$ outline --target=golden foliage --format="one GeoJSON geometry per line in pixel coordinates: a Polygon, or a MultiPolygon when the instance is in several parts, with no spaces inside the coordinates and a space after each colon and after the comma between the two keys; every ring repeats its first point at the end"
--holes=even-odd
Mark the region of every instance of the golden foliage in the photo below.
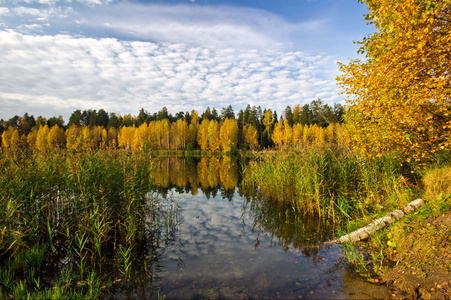
{"type": "Polygon", "coordinates": [[[48,144],[53,148],[63,148],[66,144],[66,137],[64,129],[60,128],[58,125],[54,125],[50,130],[48,137],[48,144]]]}
{"type": "Polygon", "coordinates": [[[283,121],[281,120],[275,124],[273,134],[271,136],[277,148],[286,148],[288,147],[299,148],[307,144],[336,143],[343,147],[347,147],[348,143],[347,136],[348,138],[345,125],[336,123],[330,124],[324,128],[314,124],[310,126],[300,124],[300,123],[290,126],[287,120],[283,121]]]}
{"type": "Polygon", "coordinates": [[[40,151],[46,151],[50,149],[49,140],[48,138],[50,131],[49,127],[46,125],[39,128],[36,139],[36,148],[40,151]]]}
{"type": "Polygon", "coordinates": [[[201,123],[198,130],[197,137],[197,141],[202,151],[203,150],[207,150],[208,148],[208,136],[207,138],[208,129],[210,121],[208,119],[204,119],[201,123]]]}
{"type": "Polygon", "coordinates": [[[209,150],[213,151],[217,151],[220,149],[219,132],[219,125],[217,121],[215,120],[211,120],[208,126],[207,136],[208,142],[209,150]]]}
{"type": "Polygon", "coordinates": [[[348,65],[340,64],[340,68],[343,74],[337,78],[338,82],[344,89],[348,97],[349,111],[345,118],[347,122],[351,140],[358,148],[366,151],[371,155],[380,155],[388,151],[396,151],[407,160],[414,159],[418,161],[430,159],[437,150],[444,149],[451,150],[451,89],[450,82],[451,36],[451,7],[450,0],[429,0],[425,1],[409,0],[402,1],[392,0],[365,0],[370,12],[367,18],[374,23],[377,32],[364,39],[361,51],[366,54],[367,60],[351,60],[348,65]]]}
{"type": "Polygon", "coordinates": [[[238,141],[238,126],[236,121],[228,118],[226,118],[222,124],[220,128],[220,145],[223,152],[229,152],[233,149],[232,148],[236,146],[238,141]]]}
{"type": "Polygon", "coordinates": [[[253,126],[250,124],[245,127],[244,132],[246,145],[251,149],[256,149],[258,146],[258,133],[254,126],[253,126]]]}
{"type": "Polygon", "coordinates": [[[12,128],[14,127],[10,127],[5,131],[4,131],[1,137],[2,137],[2,147],[7,148],[8,148],[12,147],[11,143],[11,139],[13,134],[17,129],[12,128]]]}

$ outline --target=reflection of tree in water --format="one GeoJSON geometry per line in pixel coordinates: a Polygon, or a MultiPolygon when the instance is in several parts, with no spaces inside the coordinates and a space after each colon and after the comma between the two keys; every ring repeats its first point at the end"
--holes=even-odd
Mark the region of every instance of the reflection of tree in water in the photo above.
{"type": "MultiPolygon", "coordinates": [[[[248,199],[244,209],[248,211],[250,218],[253,222],[252,226],[256,233],[254,244],[257,248],[261,238],[270,237],[272,243],[287,251],[291,249],[299,250],[306,256],[316,258],[319,250],[317,246],[323,242],[332,238],[334,230],[332,222],[316,216],[306,216],[294,211],[292,207],[257,197],[254,191],[246,191],[238,189],[239,194],[248,199]]],[[[240,180],[240,162],[228,156],[215,157],[190,158],[170,157],[158,158],[155,162],[156,167],[154,173],[156,189],[159,193],[166,196],[169,190],[174,190],[179,193],[191,193],[196,195],[199,187],[208,199],[220,194],[222,198],[232,201],[240,180]]]]}
{"type": "Polygon", "coordinates": [[[212,157],[206,157],[198,158],[162,157],[155,159],[153,175],[154,181],[155,191],[163,195],[167,195],[168,191],[174,189],[178,192],[190,193],[196,195],[200,187],[207,198],[214,197],[219,193],[226,199],[232,200],[236,187],[238,187],[240,179],[240,165],[238,161],[234,160],[227,156],[214,156],[212,157]]]}
{"type": "Polygon", "coordinates": [[[334,229],[333,222],[329,222],[323,218],[312,216],[302,215],[294,211],[292,207],[264,199],[259,199],[254,195],[246,195],[247,202],[243,207],[244,211],[248,211],[250,218],[253,222],[252,227],[254,231],[258,232],[254,242],[257,248],[261,238],[270,237],[271,243],[280,247],[286,251],[293,250],[300,250],[305,256],[310,257],[315,261],[321,258],[317,256],[320,249],[319,245],[333,237],[334,229]]]}
{"type": "MultiPolygon", "coordinates": [[[[210,187],[216,187],[219,185],[220,177],[220,171],[219,173],[220,165],[220,159],[217,157],[212,157],[210,158],[209,159],[209,163],[207,168],[207,172],[208,182],[210,187]]],[[[202,158],[205,159],[207,158],[202,158]]]]}

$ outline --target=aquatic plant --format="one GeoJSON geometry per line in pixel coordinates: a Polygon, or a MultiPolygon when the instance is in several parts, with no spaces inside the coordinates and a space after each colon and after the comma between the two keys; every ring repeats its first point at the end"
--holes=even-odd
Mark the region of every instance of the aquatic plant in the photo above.
{"type": "Polygon", "coordinates": [[[124,151],[101,150],[76,153],[64,150],[39,151],[18,148],[1,151],[0,156],[0,204],[5,208],[0,213],[0,297],[27,298],[98,298],[107,291],[111,293],[122,293],[121,284],[127,284],[133,271],[143,273],[146,278],[141,277],[142,282],[133,284],[137,286],[153,281],[155,276],[151,266],[159,263],[155,253],[159,245],[177,224],[177,205],[164,205],[163,200],[150,193],[152,178],[152,158],[144,152],[131,153],[124,151]],[[144,259],[137,251],[137,242],[144,245],[147,255],[144,259]],[[147,267],[144,271],[143,260],[147,267]],[[135,262],[139,257],[140,263],[135,262]]]}
{"type": "Polygon", "coordinates": [[[338,220],[360,217],[375,211],[381,206],[388,207],[409,201],[412,193],[407,184],[398,160],[388,155],[378,158],[372,159],[361,156],[347,149],[334,146],[310,146],[297,151],[267,152],[253,160],[244,169],[243,186],[252,189],[257,188],[263,197],[294,206],[300,213],[309,214],[315,214],[338,220]]]}

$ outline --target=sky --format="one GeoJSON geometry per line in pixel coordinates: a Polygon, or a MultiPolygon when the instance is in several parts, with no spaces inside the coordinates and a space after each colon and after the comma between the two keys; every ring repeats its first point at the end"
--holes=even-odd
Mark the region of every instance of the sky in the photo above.
{"type": "Polygon", "coordinates": [[[0,0],[0,119],[8,120],[15,115],[22,116],[25,112],[36,117],[40,115],[47,118],[62,115],[66,123],[74,110],[103,109],[109,112],[137,115],[141,108],[152,114],[165,107],[172,113],[196,110],[201,113],[208,107],[219,110],[231,104],[236,113],[249,104],[282,112],[288,106],[303,105],[319,98],[331,105],[344,102],[345,98],[334,79],[339,73],[337,62],[347,62],[358,57],[356,41],[360,41],[374,30],[365,22],[366,7],[355,0],[145,0],[138,1],[121,0],[0,0]]]}

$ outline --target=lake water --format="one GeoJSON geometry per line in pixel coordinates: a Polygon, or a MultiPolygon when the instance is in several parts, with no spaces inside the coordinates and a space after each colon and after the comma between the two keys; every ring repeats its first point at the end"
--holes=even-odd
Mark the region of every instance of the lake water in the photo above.
{"type": "Polygon", "coordinates": [[[239,189],[240,165],[227,158],[211,158],[193,159],[167,158],[158,161],[155,181],[162,196],[173,200],[179,203],[179,220],[170,242],[158,248],[158,264],[154,267],[155,273],[153,284],[166,299],[190,299],[207,298],[248,299],[271,298],[275,299],[348,298],[386,298],[391,293],[387,287],[370,283],[354,272],[348,265],[338,245],[327,248],[320,247],[322,243],[334,237],[335,229],[331,223],[324,220],[301,218],[289,208],[281,207],[245,193],[239,189]]]}

